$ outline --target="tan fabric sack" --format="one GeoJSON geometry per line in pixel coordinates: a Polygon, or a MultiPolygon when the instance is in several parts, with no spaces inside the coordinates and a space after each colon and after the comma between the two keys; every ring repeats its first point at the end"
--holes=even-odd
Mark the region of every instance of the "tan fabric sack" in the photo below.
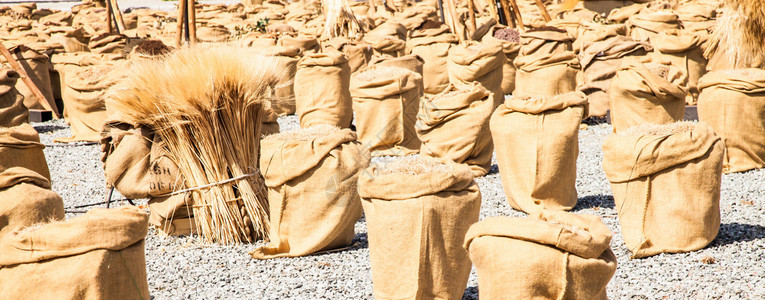
{"type": "Polygon", "coordinates": [[[100,134],[103,129],[103,124],[107,116],[105,102],[107,89],[117,82],[124,73],[119,64],[104,63],[99,65],[84,67],[67,73],[65,79],[66,85],[61,95],[65,106],[65,117],[71,128],[72,136],[68,138],[57,138],[56,142],[93,141],[99,141],[101,138],[100,134]]]}
{"type": "Polygon", "coordinates": [[[547,30],[529,31],[520,36],[521,47],[518,55],[514,61],[516,69],[515,94],[525,96],[553,96],[569,92],[576,91],[579,70],[581,69],[578,59],[572,49],[572,39],[564,30],[547,30]]]}
{"type": "Polygon", "coordinates": [[[11,127],[20,125],[28,122],[28,110],[24,104],[24,98],[18,91],[15,86],[20,77],[18,73],[10,68],[0,67],[0,127],[11,127]]]}
{"type": "MultiPolygon", "coordinates": [[[[41,99],[50,103],[54,103],[49,71],[51,68],[49,57],[24,45],[19,45],[8,49],[27,73],[46,99],[41,99]]],[[[22,80],[18,80],[15,87],[18,92],[24,96],[24,106],[30,109],[44,109],[36,97],[22,80]]],[[[0,63],[6,67],[10,67],[4,57],[0,57],[0,63]]]]}
{"type": "Polygon", "coordinates": [[[91,52],[100,54],[103,53],[127,54],[125,50],[127,46],[127,36],[120,34],[112,34],[106,33],[99,36],[96,36],[90,39],[88,46],[91,52]]]}
{"type": "Polygon", "coordinates": [[[370,63],[370,66],[379,66],[403,68],[418,74],[422,76],[424,71],[424,59],[418,55],[414,54],[411,54],[398,57],[374,57],[370,63]]]}
{"type": "Polygon", "coordinates": [[[315,37],[309,36],[301,36],[294,37],[286,35],[279,38],[276,45],[287,48],[290,47],[296,47],[302,51],[300,52],[304,55],[319,53],[321,52],[321,47],[318,41],[315,37]]]}
{"type": "Polygon", "coordinates": [[[342,53],[346,56],[352,73],[364,68],[368,65],[372,58],[373,51],[370,45],[362,41],[354,41],[344,37],[337,37],[323,43],[323,45],[325,52],[334,50],[342,53]]]}
{"type": "Polygon", "coordinates": [[[347,60],[342,53],[334,52],[327,53],[308,54],[299,60],[295,78],[295,90],[296,110],[301,128],[306,128],[316,124],[328,124],[343,128],[348,128],[353,118],[351,94],[349,90],[351,72],[347,60]]]}
{"type": "Polygon", "coordinates": [[[418,152],[421,144],[414,129],[422,93],[422,79],[421,75],[403,68],[380,66],[372,66],[353,75],[351,81],[351,94],[353,98],[353,108],[356,118],[355,124],[360,141],[364,148],[369,150],[372,156],[379,156],[388,155],[401,156],[413,154],[418,152]]]}
{"type": "MultiPolygon", "coordinates": [[[[298,62],[301,57],[300,49],[293,47],[280,47],[276,46],[269,49],[266,55],[274,57],[279,67],[285,74],[275,87],[273,96],[270,100],[270,108],[276,115],[281,116],[295,114],[296,109],[295,98],[294,85],[298,62]]],[[[262,131],[267,128],[261,128],[262,131]]]]}
{"type": "Polygon", "coordinates": [[[673,10],[643,10],[641,13],[631,16],[626,23],[628,28],[628,35],[634,39],[640,41],[647,41],[659,33],[673,30],[682,29],[682,26],[678,16],[673,10]]]}
{"type": "Polygon", "coordinates": [[[708,74],[701,78],[699,85],[701,92],[699,98],[698,109],[699,119],[712,127],[718,135],[722,137],[726,150],[722,168],[725,173],[740,172],[755,169],[765,168],[765,70],[759,69],[743,69],[714,72],[708,74]]]}
{"type": "Polygon", "coordinates": [[[422,155],[449,160],[459,163],[467,164],[471,169],[475,177],[484,176],[489,172],[494,148],[489,127],[489,120],[493,111],[493,95],[476,81],[469,89],[460,89],[450,84],[442,93],[435,96],[423,98],[417,118],[416,128],[418,137],[422,142],[420,149],[422,155]]]}
{"type": "Polygon", "coordinates": [[[270,136],[261,141],[260,165],[268,191],[268,197],[270,205],[270,243],[249,253],[253,258],[260,259],[303,256],[322,251],[348,246],[354,237],[354,225],[361,216],[362,210],[357,187],[359,172],[368,166],[370,157],[356,140],[356,135],[350,129],[340,129],[327,125],[318,125],[312,127],[270,136]]]}
{"type": "Polygon", "coordinates": [[[149,299],[144,249],[144,238],[148,232],[147,223],[148,215],[135,207],[129,206],[116,209],[108,209],[96,208],[80,217],[65,221],[38,220],[44,224],[27,228],[0,237],[0,293],[10,298],[91,299],[149,299]]]}
{"type": "Polygon", "coordinates": [[[502,92],[502,85],[503,67],[505,60],[505,56],[503,52],[502,44],[494,42],[479,42],[469,41],[462,45],[455,45],[449,51],[447,66],[450,83],[461,88],[470,88],[474,82],[479,82],[483,87],[494,95],[494,107],[500,105],[504,100],[504,96],[502,92]]]}
{"type": "Polygon", "coordinates": [[[506,40],[512,37],[505,37],[504,31],[509,30],[516,30],[511,28],[507,28],[498,24],[490,30],[482,39],[483,42],[494,42],[502,44],[502,51],[505,55],[505,61],[503,65],[503,73],[501,86],[503,95],[511,94],[515,91],[516,72],[516,68],[514,64],[514,59],[518,56],[520,49],[520,40],[506,40]],[[501,34],[497,34],[499,30],[501,34]]]}
{"type": "Polygon", "coordinates": [[[682,120],[684,116],[687,91],[684,86],[688,80],[683,71],[671,65],[667,62],[658,61],[654,59],[640,60],[628,57],[617,71],[612,81],[610,89],[611,107],[611,121],[615,132],[645,123],[664,124],[682,120]]]}
{"type": "Polygon", "coordinates": [[[684,31],[676,32],[662,32],[651,38],[650,42],[654,47],[656,53],[668,61],[674,66],[680,68],[688,78],[685,88],[689,91],[685,101],[689,105],[695,105],[698,99],[699,92],[698,85],[698,81],[706,72],[707,59],[703,56],[704,50],[701,45],[706,41],[706,37],[696,33],[684,31]]]}
{"type": "Polygon", "coordinates": [[[542,211],[527,218],[497,217],[488,218],[471,226],[465,237],[464,247],[468,252],[477,272],[481,298],[493,299],[607,299],[606,286],[616,271],[617,260],[610,247],[612,233],[598,216],[576,214],[558,211],[542,211]]]}
{"type": "Polygon", "coordinates": [[[625,243],[634,258],[646,257],[662,253],[676,253],[697,250],[706,246],[716,237],[720,224],[720,195],[724,144],[709,126],[703,123],[679,122],[665,125],[642,125],[610,136],[603,144],[603,167],[611,185],[625,243]]]}
{"type": "Polygon", "coordinates": [[[423,58],[423,77],[424,93],[429,94],[437,94],[444,90],[449,83],[449,79],[446,65],[449,50],[457,44],[458,40],[454,34],[449,33],[449,27],[442,25],[436,28],[431,28],[414,30],[410,34],[410,38],[406,43],[406,53],[416,55],[423,58]]]}
{"type": "Polygon", "coordinates": [[[505,103],[496,109],[490,120],[490,126],[503,188],[509,204],[514,209],[530,213],[543,209],[562,210],[571,210],[577,204],[576,177],[576,163],[578,155],[578,136],[579,126],[583,118],[587,116],[587,99],[582,92],[572,92],[552,97],[526,97],[516,96],[506,99],[505,103]]]}
{"type": "Polygon", "coordinates": [[[462,248],[462,242],[469,226],[478,221],[481,201],[480,191],[468,166],[452,163],[443,164],[424,158],[403,158],[384,165],[373,165],[359,176],[359,189],[367,225],[374,295],[375,299],[461,299],[470,273],[471,265],[467,252],[462,248]]]}

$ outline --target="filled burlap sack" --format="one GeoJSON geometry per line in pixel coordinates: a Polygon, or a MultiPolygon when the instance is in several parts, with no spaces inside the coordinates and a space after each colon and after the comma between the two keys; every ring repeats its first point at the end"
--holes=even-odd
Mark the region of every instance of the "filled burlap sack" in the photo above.
{"type": "Polygon", "coordinates": [[[370,66],[389,67],[403,68],[423,76],[424,68],[424,59],[418,55],[414,54],[410,54],[397,57],[373,57],[369,64],[370,66]]]}
{"type": "Polygon", "coordinates": [[[682,29],[682,25],[677,14],[671,10],[648,10],[644,9],[640,13],[630,16],[626,23],[628,28],[628,35],[636,40],[643,41],[647,41],[659,33],[674,30],[682,29]]]}
{"type": "Polygon", "coordinates": [[[615,132],[644,123],[663,124],[675,122],[683,119],[685,110],[685,98],[688,92],[684,87],[687,81],[687,76],[678,68],[665,61],[656,60],[652,58],[644,59],[627,58],[617,71],[611,83],[610,91],[611,105],[611,121],[615,132]]]}
{"type": "Polygon", "coordinates": [[[24,104],[24,98],[15,87],[21,76],[15,71],[10,68],[0,67],[0,127],[11,127],[20,125],[28,122],[28,110],[24,104]]]}
{"type": "Polygon", "coordinates": [[[577,204],[576,177],[576,163],[578,155],[578,134],[580,122],[587,116],[587,97],[582,92],[572,92],[552,97],[534,97],[514,96],[506,99],[504,103],[497,108],[491,117],[490,126],[503,188],[509,204],[514,209],[530,213],[543,209],[564,210],[571,210],[577,204]]]}
{"type": "Polygon", "coordinates": [[[563,30],[549,27],[523,33],[520,37],[521,46],[518,55],[514,61],[516,71],[515,94],[526,96],[553,96],[577,90],[578,73],[581,68],[578,60],[572,48],[572,38],[563,30]]]}
{"type": "Polygon", "coordinates": [[[704,50],[702,46],[707,37],[690,31],[676,31],[672,32],[663,32],[651,37],[650,42],[656,51],[656,54],[667,60],[674,66],[678,67],[685,73],[688,78],[685,88],[689,91],[685,102],[690,105],[695,105],[698,99],[699,92],[698,85],[698,81],[706,72],[707,59],[703,56],[704,50]]]}
{"type": "Polygon", "coordinates": [[[416,158],[402,158],[383,165],[373,165],[359,176],[358,185],[368,229],[368,237],[374,295],[376,299],[461,299],[470,273],[471,265],[467,252],[460,246],[469,227],[478,220],[481,200],[480,190],[467,166],[453,163],[440,163],[424,157],[416,158]]]}
{"type": "Polygon", "coordinates": [[[359,172],[368,166],[370,158],[356,138],[356,134],[348,129],[341,129],[327,125],[317,125],[309,128],[272,135],[261,140],[260,166],[268,189],[268,197],[270,209],[270,243],[249,253],[253,258],[260,259],[303,256],[318,252],[348,246],[354,237],[354,225],[361,216],[362,210],[357,188],[359,172]],[[301,164],[294,164],[295,161],[301,161],[301,164]]]}
{"type": "Polygon", "coordinates": [[[214,43],[218,43],[227,41],[231,37],[231,32],[224,26],[211,23],[206,24],[208,25],[198,27],[196,35],[198,40],[202,42],[214,43]]]}
{"type": "Polygon", "coordinates": [[[724,173],[740,172],[754,169],[765,168],[765,123],[765,69],[746,69],[711,72],[700,79],[699,86],[701,92],[698,105],[699,120],[710,125],[723,140],[726,148],[723,164],[724,173]]]}
{"type": "Polygon", "coordinates": [[[633,258],[647,257],[661,253],[675,253],[692,251],[705,247],[716,237],[720,224],[720,194],[724,146],[722,140],[716,135],[711,127],[703,123],[678,122],[664,125],[645,124],[611,135],[603,144],[603,167],[611,186],[622,232],[626,246],[632,253],[633,258]]]}
{"type": "Polygon", "coordinates": [[[294,86],[298,60],[302,57],[298,48],[294,47],[284,47],[274,46],[265,50],[265,55],[273,57],[279,66],[279,69],[284,71],[284,75],[277,83],[273,91],[273,95],[270,101],[270,108],[277,116],[290,115],[295,113],[296,108],[294,86]]]}
{"type": "MultiPolygon", "coordinates": [[[[46,189],[50,189],[50,174],[46,160],[43,151],[44,146],[40,142],[38,133],[30,124],[21,124],[20,125],[9,127],[0,127],[0,191],[7,187],[11,187],[20,183],[28,183],[36,185],[46,189]]],[[[4,197],[2,199],[15,199],[14,197],[4,197]]]]}
{"type": "Polygon", "coordinates": [[[323,43],[322,44],[324,51],[337,51],[343,53],[347,59],[352,73],[364,68],[368,65],[372,58],[373,50],[366,42],[352,40],[345,37],[337,37],[323,43]]]}
{"type": "Polygon", "coordinates": [[[464,44],[456,45],[449,50],[447,61],[447,67],[450,83],[461,88],[469,88],[473,82],[479,82],[484,88],[492,93],[494,98],[493,103],[495,107],[501,104],[504,99],[504,95],[502,92],[502,85],[503,67],[505,60],[505,56],[503,52],[502,44],[495,42],[481,42],[469,41],[464,44]]]}
{"type": "MultiPolygon", "coordinates": [[[[24,45],[19,45],[9,48],[8,50],[24,69],[46,99],[39,99],[50,103],[54,103],[49,70],[51,67],[49,57],[24,45]]],[[[18,80],[15,87],[18,92],[24,97],[24,106],[30,109],[44,109],[37,98],[30,89],[22,80],[18,80]]],[[[4,57],[0,57],[0,64],[10,68],[4,57]]]]}
{"type": "Polygon", "coordinates": [[[353,74],[350,89],[352,97],[355,120],[359,140],[364,147],[370,151],[372,156],[394,155],[401,156],[417,153],[421,144],[415,130],[419,100],[423,93],[422,88],[422,76],[405,68],[382,66],[377,65],[353,74]]]}
{"type": "Polygon", "coordinates": [[[621,65],[624,57],[631,56],[643,56],[653,49],[649,43],[635,40],[612,31],[602,36],[602,38],[589,42],[582,43],[582,50],[579,55],[582,68],[582,84],[576,89],[586,94],[589,102],[589,116],[596,116],[600,117],[605,116],[610,106],[610,98],[609,94],[611,83],[617,71],[621,65]]]}
{"type": "Polygon", "coordinates": [[[321,46],[316,38],[311,36],[306,36],[300,35],[296,37],[291,36],[287,35],[288,36],[283,36],[278,39],[277,45],[287,48],[288,47],[296,47],[302,51],[300,52],[304,55],[321,52],[321,46]]]}
{"type": "Polygon", "coordinates": [[[334,52],[308,54],[299,60],[295,77],[294,89],[295,93],[296,110],[301,128],[306,128],[316,124],[328,124],[343,128],[348,128],[353,118],[352,101],[349,88],[351,72],[347,60],[342,53],[334,52]]]}
{"type": "Polygon", "coordinates": [[[456,45],[458,41],[457,36],[449,32],[448,26],[431,21],[426,21],[421,27],[411,32],[409,40],[406,43],[406,53],[417,55],[423,59],[423,79],[424,93],[429,94],[437,94],[444,90],[449,83],[449,79],[446,65],[449,50],[456,45]]]}
{"type": "Polygon", "coordinates": [[[115,34],[105,33],[94,37],[90,39],[88,46],[90,52],[97,53],[108,53],[127,54],[125,50],[127,46],[127,36],[120,34],[115,34]]]}
{"type": "Polygon", "coordinates": [[[72,298],[85,299],[149,299],[144,249],[144,239],[148,230],[147,223],[148,215],[136,207],[129,206],[111,210],[99,208],[94,209],[82,216],[67,221],[59,220],[38,220],[38,225],[25,228],[0,237],[0,294],[15,299],[29,298],[40,299],[68,299],[72,298]]]}
{"type": "Polygon", "coordinates": [[[513,61],[518,56],[520,48],[520,39],[519,32],[512,28],[507,28],[501,25],[497,25],[490,30],[481,40],[485,42],[491,41],[499,43],[502,45],[502,51],[504,54],[506,59],[503,65],[503,73],[501,86],[503,95],[511,94],[515,91],[516,72],[516,68],[513,61]]]}
{"type": "Polygon", "coordinates": [[[476,268],[482,298],[492,299],[608,299],[606,289],[617,268],[617,260],[610,246],[612,233],[598,216],[576,214],[558,211],[542,211],[527,218],[499,217],[488,218],[471,226],[465,237],[464,246],[476,268]]]}
{"type": "Polygon", "coordinates": [[[450,84],[441,94],[423,97],[415,126],[418,138],[423,142],[419,150],[422,155],[449,160],[469,165],[475,177],[486,175],[489,171],[494,148],[489,127],[489,120],[494,108],[492,93],[484,88],[477,81],[469,89],[462,89],[450,84]]]}

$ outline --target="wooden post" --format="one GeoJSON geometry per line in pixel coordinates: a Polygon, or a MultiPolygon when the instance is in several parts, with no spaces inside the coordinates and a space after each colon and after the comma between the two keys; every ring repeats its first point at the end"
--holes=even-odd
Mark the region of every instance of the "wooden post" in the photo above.
{"type": "Polygon", "coordinates": [[[196,5],[196,0],[187,0],[188,13],[187,18],[189,34],[189,42],[191,45],[195,45],[197,41],[196,34],[196,15],[195,11],[196,5]]]}
{"type": "Polygon", "coordinates": [[[472,0],[467,0],[469,21],[466,25],[469,32],[466,34],[469,38],[476,30],[476,29],[475,6],[472,0]]]}
{"type": "Polygon", "coordinates": [[[522,16],[521,12],[515,0],[503,0],[506,2],[510,2],[510,5],[512,5],[513,10],[515,14],[518,27],[521,32],[525,31],[524,22],[523,24],[522,16]]]}
{"type": "Polygon", "coordinates": [[[117,24],[118,33],[122,33],[126,31],[126,26],[125,26],[121,11],[118,5],[117,0],[110,0],[109,3],[115,19],[117,24]]]}
{"type": "Polygon", "coordinates": [[[453,32],[458,38],[461,44],[464,44],[465,40],[465,37],[457,32],[457,25],[459,24],[458,19],[459,21],[456,11],[456,6],[454,0],[446,0],[448,9],[450,14],[451,26],[453,32]]]}
{"type": "Polygon", "coordinates": [[[186,17],[186,10],[187,12],[186,3],[187,5],[186,0],[179,0],[179,15],[177,21],[177,26],[176,43],[179,48],[183,45],[183,39],[184,25],[186,17]]]}
{"type": "Polygon", "coordinates": [[[112,10],[110,5],[108,2],[112,0],[106,0],[107,2],[106,9],[107,7],[107,29],[110,35],[114,30],[112,14],[112,10]]]}
{"type": "Polygon", "coordinates": [[[51,111],[54,118],[59,120],[58,110],[56,106],[55,102],[49,104],[48,100],[29,76],[25,69],[21,66],[6,47],[0,43],[0,51],[2,55],[13,69],[19,74],[22,80],[27,86],[36,98],[38,102],[46,109],[51,111]]]}
{"type": "Polygon", "coordinates": [[[501,7],[506,20],[508,26],[512,28],[516,28],[516,22],[515,17],[511,12],[507,2],[503,2],[502,0],[498,0],[501,7]]]}
{"type": "Polygon", "coordinates": [[[535,0],[536,4],[539,9],[540,12],[545,20],[545,22],[547,22],[551,21],[551,17],[545,6],[542,2],[541,0],[535,0]]]}
{"type": "Polygon", "coordinates": [[[368,0],[369,9],[373,15],[376,14],[376,8],[374,0],[368,0]]]}

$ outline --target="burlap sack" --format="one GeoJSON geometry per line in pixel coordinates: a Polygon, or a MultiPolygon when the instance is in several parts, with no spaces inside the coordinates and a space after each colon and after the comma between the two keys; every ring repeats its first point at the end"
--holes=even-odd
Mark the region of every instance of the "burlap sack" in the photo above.
{"type": "Polygon", "coordinates": [[[296,47],[302,51],[300,52],[304,55],[321,52],[321,46],[316,38],[311,36],[306,36],[300,35],[296,37],[289,36],[283,36],[278,39],[277,44],[278,45],[286,48],[291,47],[296,47]]]}
{"type": "Polygon", "coordinates": [[[505,60],[502,45],[499,43],[488,42],[482,43],[469,41],[464,44],[453,46],[449,51],[447,62],[447,67],[450,83],[461,88],[469,88],[473,82],[478,82],[487,90],[493,94],[494,99],[493,103],[495,107],[501,104],[504,99],[504,95],[502,92],[502,85],[503,67],[505,60]]]}
{"type": "MultiPolygon", "coordinates": [[[[30,124],[21,124],[13,127],[0,127],[0,192],[3,188],[10,187],[22,183],[27,183],[36,185],[46,189],[50,189],[50,174],[46,160],[43,151],[44,146],[40,142],[38,133],[30,124]]],[[[2,199],[20,199],[17,197],[4,197],[2,199]]],[[[24,195],[22,194],[11,194],[12,195],[24,195]]],[[[8,190],[3,192],[12,192],[8,190]]],[[[0,201],[1,204],[6,202],[0,201]]]]}
{"type": "Polygon", "coordinates": [[[0,127],[11,127],[20,125],[28,122],[28,110],[24,104],[24,98],[15,87],[17,82],[20,78],[20,75],[15,71],[9,68],[0,67],[0,127]]]}
{"type": "Polygon", "coordinates": [[[688,91],[683,87],[688,79],[681,70],[667,63],[650,58],[641,60],[628,57],[617,71],[611,83],[610,91],[611,105],[611,121],[615,132],[644,123],[663,124],[675,122],[683,119],[685,110],[685,98],[688,91]]]}
{"type": "Polygon", "coordinates": [[[97,53],[113,53],[126,55],[127,54],[125,50],[127,46],[127,36],[120,34],[113,34],[105,33],[91,38],[88,47],[90,50],[90,52],[97,53]]]}
{"type": "Polygon", "coordinates": [[[576,88],[587,95],[589,103],[589,116],[605,116],[610,106],[610,98],[609,93],[612,80],[623,61],[623,58],[629,56],[643,56],[653,49],[647,42],[636,41],[631,38],[619,35],[615,31],[606,36],[601,39],[582,44],[583,49],[579,57],[582,68],[582,85],[576,88]]]}
{"type": "Polygon", "coordinates": [[[347,60],[342,53],[335,52],[308,54],[299,60],[296,73],[294,86],[296,106],[296,112],[302,129],[317,124],[328,124],[343,128],[348,128],[353,118],[351,94],[349,90],[351,72],[347,60]]]}
{"type": "Polygon", "coordinates": [[[406,47],[406,28],[403,24],[393,21],[387,21],[364,35],[364,41],[370,45],[373,48],[375,56],[392,57],[398,57],[404,54],[406,47]]]}
{"type": "Polygon", "coordinates": [[[497,108],[490,119],[490,126],[503,188],[509,204],[514,209],[530,213],[543,209],[564,210],[571,210],[577,204],[576,177],[576,163],[578,155],[578,136],[579,126],[583,118],[587,116],[587,99],[582,92],[572,92],[552,97],[530,97],[516,96],[506,99],[504,104],[497,108]]]}
{"type": "Polygon", "coordinates": [[[674,124],[657,125],[649,124],[638,126],[610,136],[603,144],[603,167],[611,185],[625,243],[634,258],[646,257],[661,253],[675,253],[692,251],[705,247],[716,237],[720,224],[720,197],[722,166],[724,147],[723,142],[708,125],[701,123],[679,122],[674,124]]]}
{"type": "Polygon", "coordinates": [[[706,37],[689,31],[677,31],[673,32],[662,32],[652,37],[650,41],[658,55],[670,62],[674,66],[680,68],[688,78],[685,88],[689,91],[685,102],[690,105],[695,105],[698,99],[699,92],[698,85],[698,81],[706,72],[707,59],[703,56],[704,50],[701,44],[705,42],[706,37]]]}
{"type": "Polygon", "coordinates": [[[638,14],[630,16],[627,22],[628,32],[629,36],[638,41],[647,41],[659,33],[674,30],[682,29],[682,26],[678,16],[673,10],[644,10],[638,14]]]}
{"type": "Polygon", "coordinates": [[[466,251],[460,246],[469,227],[478,220],[481,200],[480,190],[467,166],[453,163],[438,163],[425,158],[403,158],[382,166],[373,165],[360,175],[358,185],[368,229],[368,236],[374,295],[376,299],[460,299],[464,292],[472,266],[466,251]]]}
{"type": "Polygon", "coordinates": [[[373,52],[371,46],[362,41],[356,41],[343,37],[336,37],[322,44],[324,51],[337,51],[343,53],[347,59],[352,73],[364,68],[368,65],[372,58],[373,52]]]}
{"type": "Polygon", "coordinates": [[[611,232],[598,216],[576,214],[557,211],[542,211],[527,218],[496,217],[488,218],[471,226],[465,237],[464,246],[476,268],[482,298],[494,299],[607,299],[606,286],[616,271],[617,260],[610,247],[611,232]]]}
{"type": "Polygon", "coordinates": [[[415,131],[415,125],[419,103],[419,99],[422,95],[422,76],[416,73],[403,68],[382,66],[373,66],[352,75],[350,89],[353,101],[353,109],[356,119],[355,123],[359,139],[363,146],[370,151],[372,156],[394,155],[401,156],[417,153],[421,144],[415,131]]]}
{"type": "Polygon", "coordinates": [[[489,127],[489,120],[494,109],[492,93],[484,88],[477,81],[468,89],[460,89],[450,84],[442,93],[435,96],[423,98],[415,127],[418,137],[423,142],[419,150],[422,155],[449,160],[469,165],[475,177],[486,175],[489,171],[494,148],[489,127]]]}
{"type": "Polygon", "coordinates": [[[514,61],[516,71],[515,94],[526,96],[541,96],[546,97],[576,91],[578,72],[581,68],[578,60],[572,49],[572,38],[563,30],[551,28],[544,28],[534,31],[528,31],[520,36],[521,47],[518,55],[514,61]]]}
{"type": "Polygon", "coordinates": [[[676,10],[679,20],[681,21],[684,28],[693,31],[711,31],[716,24],[717,14],[716,7],[705,3],[699,3],[696,1],[691,1],[693,2],[684,3],[678,6],[676,10]]]}
{"type": "Polygon", "coordinates": [[[449,79],[446,65],[449,50],[457,44],[458,40],[454,34],[449,33],[448,26],[438,23],[431,25],[436,22],[429,21],[424,24],[435,28],[425,27],[421,27],[415,30],[410,33],[410,38],[406,43],[406,53],[420,56],[423,60],[423,77],[424,93],[429,94],[437,94],[444,90],[449,83],[449,79]]]}
{"type": "Polygon", "coordinates": [[[0,237],[0,294],[15,299],[29,298],[36,299],[149,299],[144,249],[144,238],[148,232],[147,223],[148,216],[138,208],[130,206],[112,210],[97,208],[90,211],[83,216],[66,221],[38,220],[43,224],[26,228],[0,237]]]}
{"type": "Polygon", "coordinates": [[[505,55],[505,61],[503,65],[503,73],[501,86],[503,95],[511,94],[515,91],[516,72],[516,68],[514,64],[514,59],[518,56],[520,48],[520,42],[518,32],[514,29],[505,27],[501,25],[497,25],[490,30],[482,39],[485,43],[490,41],[500,43],[502,46],[502,51],[505,55]]]}
{"type": "MultiPolygon", "coordinates": [[[[41,92],[46,99],[41,99],[50,103],[54,103],[54,99],[50,79],[49,69],[51,69],[49,57],[24,45],[19,45],[8,49],[14,57],[24,69],[41,92]]],[[[18,92],[24,97],[24,106],[30,109],[44,109],[36,97],[22,80],[18,80],[15,87],[18,92]]],[[[10,67],[4,57],[0,57],[0,63],[6,67],[10,67]]]]}
{"type": "Polygon", "coordinates": [[[216,43],[223,42],[227,41],[230,37],[232,33],[224,26],[210,23],[205,26],[197,27],[197,39],[202,42],[216,43]]]}
{"type": "Polygon", "coordinates": [[[698,105],[699,120],[709,124],[719,136],[723,139],[726,150],[722,168],[725,173],[740,172],[754,169],[765,168],[765,123],[765,70],[759,69],[743,69],[713,72],[706,75],[700,80],[699,85],[701,92],[698,105]]]}
{"type": "Polygon", "coordinates": [[[261,259],[302,256],[325,250],[334,249],[347,246],[354,237],[354,226],[362,211],[357,188],[358,173],[369,165],[369,156],[356,140],[356,135],[348,129],[340,129],[327,125],[318,125],[312,127],[270,136],[261,141],[260,164],[268,191],[268,197],[270,205],[270,243],[251,252],[252,258],[261,259]],[[301,161],[301,164],[294,164],[295,161],[301,161]]]}
{"type": "Polygon", "coordinates": [[[301,58],[300,49],[293,47],[277,47],[269,47],[265,52],[267,56],[272,56],[279,66],[279,70],[284,70],[284,75],[277,84],[274,89],[272,98],[270,100],[270,108],[277,116],[290,115],[295,113],[295,97],[294,86],[298,60],[301,58]]]}

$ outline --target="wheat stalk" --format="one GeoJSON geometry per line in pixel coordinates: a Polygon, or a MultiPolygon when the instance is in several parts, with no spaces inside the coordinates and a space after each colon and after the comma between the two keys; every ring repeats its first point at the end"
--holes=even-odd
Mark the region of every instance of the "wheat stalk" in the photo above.
{"type": "Polygon", "coordinates": [[[178,166],[190,194],[197,229],[206,241],[226,244],[248,242],[268,238],[268,205],[263,182],[258,169],[258,156],[262,110],[265,99],[281,76],[273,59],[256,54],[250,49],[228,45],[185,47],[161,60],[141,61],[132,66],[125,80],[115,85],[109,92],[110,107],[120,112],[128,121],[151,127],[165,141],[167,154],[178,166]]]}
{"type": "Polygon", "coordinates": [[[713,40],[719,40],[718,50],[726,51],[727,56],[735,62],[746,65],[759,64],[765,59],[765,3],[761,0],[727,0],[723,12],[722,17],[718,19],[717,26],[714,33],[713,40]]]}
{"type": "Polygon", "coordinates": [[[321,0],[326,21],[322,37],[328,39],[329,39],[341,36],[356,39],[360,38],[363,33],[363,29],[360,25],[358,20],[353,13],[347,0],[321,0]]]}

